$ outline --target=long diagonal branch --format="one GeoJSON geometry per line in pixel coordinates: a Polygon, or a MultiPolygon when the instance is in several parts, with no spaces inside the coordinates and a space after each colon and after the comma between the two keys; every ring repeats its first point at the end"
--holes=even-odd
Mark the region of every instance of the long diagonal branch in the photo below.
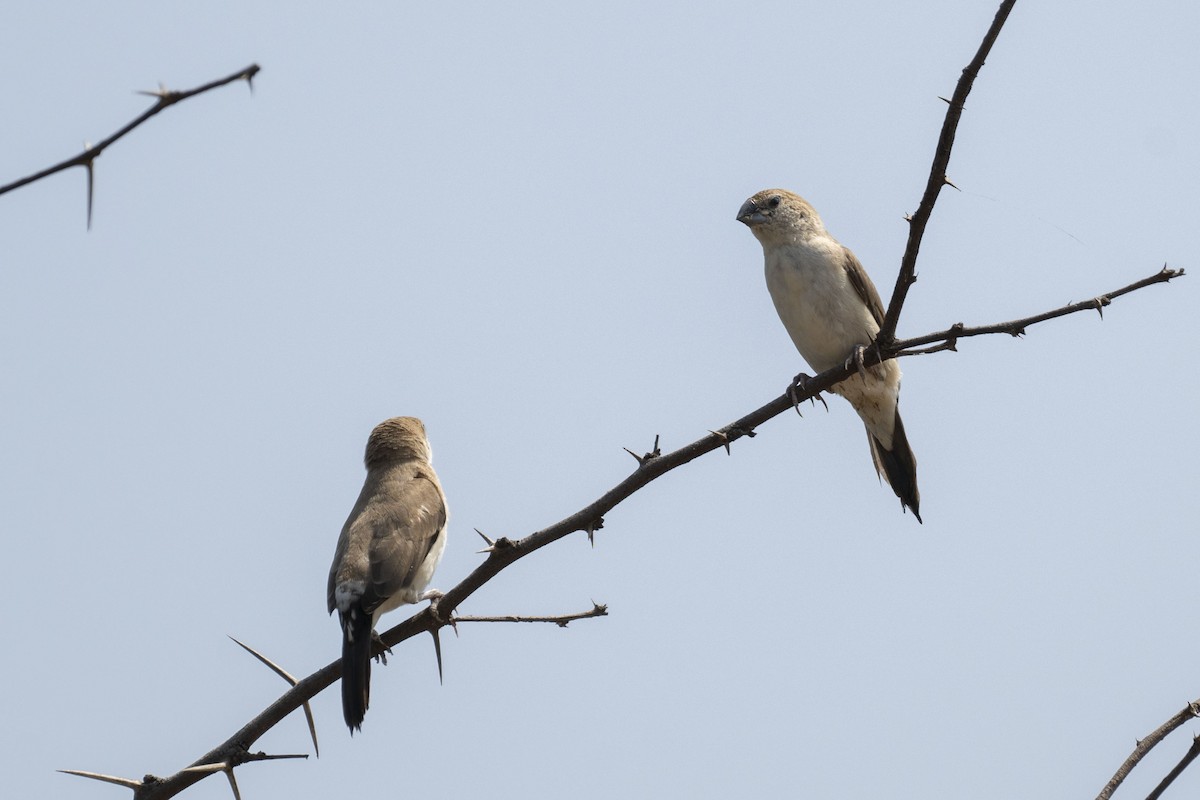
{"type": "MultiPolygon", "coordinates": [[[[744,437],[755,437],[757,427],[793,407],[794,403],[813,397],[855,373],[857,367],[850,362],[811,378],[803,389],[790,390],[735,421],[667,454],[654,451],[641,458],[634,472],[583,509],[550,526],[516,540],[503,537],[490,542],[485,559],[470,574],[431,605],[381,634],[382,644],[390,648],[421,633],[431,633],[454,622],[453,612],[468,598],[511,564],[554,542],[576,532],[592,533],[602,527],[604,514],[663,475],[707,453],[724,448],[744,437]]],[[[218,763],[230,769],[262,755],[252,756],[249,749],[266,732],[341,677],[341,663],[339,658],[303,679],[225,741],[176,774],[139,783],[134,789],[135,800],[172,797],[212,772],[194,769],[218,763]]],[[[956,336],[996,333],[1011,334],[1014,324],[1022,330],[1039,322],[1097,308],[1095,301],[1068,305],[1027,319],[970,329],[953,329],[896,343],[905,347],[950,340],[956,336]]],[[[1102,296],[1109,300],[1147,286],[1168,281],[1183,274],[1182,270],[1163,270],[1152,276],[1102,296]]],[[[864,355],[864,365],[879,363],[882,350],[871,347],[864,355]]],[[[578,618],[601,615],[597,608],[582,614],[578,618]]],[[[885,351],[882,358],[896,357],[896,351],[885,351]]]]}

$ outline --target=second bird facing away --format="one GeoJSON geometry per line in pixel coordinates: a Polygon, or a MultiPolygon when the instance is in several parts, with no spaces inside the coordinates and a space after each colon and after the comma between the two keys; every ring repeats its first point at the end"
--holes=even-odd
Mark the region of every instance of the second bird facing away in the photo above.
{"type": "Polygon", "coordinates": [[[342,695],[344,719],[351,732],[360,729],[369,703],[370,665],[375,623],[382,614],[401,606],[440,596],[436,591],[425,591],[442,556],[446,540],[447,507],[443,491],[431,464],[432,455],[423,423],[415,417],[396,417],[378,424],[370,435],[365,452],[366,479],[359,497],[340,534],[328,580],[327,599],[329,613],[337,610],[342,631],[342,695]]]}
{"type": "MultiPolygon", "coordinates": [[[[878,292],[856,256],[828,233],[816,210],[800,196],[782,189],[767,189],[752,196],[741,207],[736,218],[747,225],[764,248],[766,283],[778,314],[802,357],[819,373],[847,362],[859,347],[870,346],[884,322],[884,309],[878,292]]],[[[920,523],[916,460],[908,443],[898,408],[901,372],[895,358],[856,374],[831,389],[851,403],[865,424],[874,466],[920,523]]]]}

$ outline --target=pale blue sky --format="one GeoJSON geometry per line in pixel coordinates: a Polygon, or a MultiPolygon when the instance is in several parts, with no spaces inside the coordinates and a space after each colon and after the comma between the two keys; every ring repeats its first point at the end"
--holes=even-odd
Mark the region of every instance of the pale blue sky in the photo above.
{"type": "MultiPolygon", "coordinates": [[[[9,567],[0,720],[7,751],[6,796],[106,799],[125,791],[54,773],[57,768],[164,775],[192,761],[270,703],[285,686],[224,637],[233,634],[303,675],[338,657],[338,626],[325,615],[325,578],[338,531],[360,488],[365,437],[382,418],[409,413],[425,419],[451,507],[451,539],[434,585],[449,588],[480,561],[474,528],[515,538],[554,522],[598,497],[635,467],[622,449],[676,448],[770,400],[803,365],[769,304],[758,243],[733,217],[746,196],[771,185],[803,193],[889,297],[911,213],[918,203],[948,96],[995,12],[993,1],[924,0],[914,3],[292,4],[31,3],[10,5],[0,26],[0,184],[46,166],[111,133],[148,105],[135,89],[188,88],[259,62],[253,97],[240,84],[191,100],[151,121],[98,159],[94,230],[84,231],[84,174],[76,170],[0,198],[1,521],[9,567]]],[[[375,678],[362,736],[346,735],[335,689],[316,699],[322,758],[244,767],[237,775],[246,798],[362,796],[1063,798],[1095,796],[1135,742],[1200,693],[1196,636],[1198,532],[1196,276],[1120,299],[1111,309],[1036,326],[1028,337],[964,340],[958,352],[904,361],[903,415],[920,467],[923,527],[875,480],[861,426],[844,401],[771,420],[756,436],[667,476],[609,514],[593,550],[580,533],[517,564],[469,600],[461,613],[565,613],[607,602],[611,616],[570,626],[472,626],[445,640],[446,683],[439,687],[428,639],[405,643],[375,678]]],[[[1107,292],[1170,265],[1195,267],[1200,8],[1190,2],[1019,4],[968,100],[945,192],[928,231],[900,335],[1009,319],[1107,292]]],[[[1143,796],[1187,747],[1193,724],[1136,772],[1124,795],[1143,796]]],[[[298,716],[258,743],[272,753],[305,751],[308,737],[298,716]]],[[[192,799],[230,796],[219,777],[187,792],[192,799]]],[[[1200,789],[1194,770],[1174,794],[1200,789]]]]}

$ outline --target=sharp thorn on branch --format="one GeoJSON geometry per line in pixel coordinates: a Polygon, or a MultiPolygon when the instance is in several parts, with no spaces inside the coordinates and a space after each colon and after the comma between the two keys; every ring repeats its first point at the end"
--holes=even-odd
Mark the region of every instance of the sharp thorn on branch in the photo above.
{"type": "Polygon", "coordinates": [[[724,432],[715,431],[710,429],[708,432],[718,438],[728,455],[731,455],[730,439],[724,432]]]}
{"type": "MultiPolygon", "coordinates": [[[[92,224],[94,189],[94,157],[85,160],[84,165],[87,174],[86,197],[86,228],[89,232],[92,224]]],[[[91,150],[91,146],[90,142],[85,142],[85,150],[91,150]]]]}
{"type": "Polygon", "coordinates": [[[491,552],[495,546],[495,541],[484,534],[478,528],[474,528],[475,532],[483,539],[487,546],[484,550],[476,551],[480,553],[487,552],[491,552]]]}
{"type": "Polygon", "coordinates": [[[235,800],[242,800],[237,782],[234,773],[233,769],[227,769],[225,772],[227,778],[234,796],[235,800]]]}
{"type": "Polygon", "coordinates": [[[229,768],[228,762],[218,762],[214,763],[190,766],[183,769],[182,772],[200,773],[209,774],[225,770],[229,768]]]}
{"type": "Polygon", "coordinates": [[[157,90],[138,90],[134,93],[156,98],[160,101],[165,100],[170,93],[163,83],[159,82],[157,90]]]}
{"type": "Polygon", "coordinates": [[[586,528],[589,543],[594,549],[594,532],[603,528],[603,517],[600,517],[590,522],[589,522],[586,528]]]}
{"type": "MultiPolygon", "coordinates": [[[[228,636],[233,641],[286,681],[293,687],[297,685],[298,681],[295,677],[267,657],[234,637],[228,636]]],[[[301,704],[314,748],[314,752],[319,759],[319,746],[315,726],[315,722],[310,703],[306,700],[301,704]]]]}
{"type": "Polygon", "coordinates": [[[143,785],[142,781],[86,771],[67,769],[59,769],[59,773],[78,776],[122,786],[136,790],[143,785]]]}
{"type": "Polygon", "coordinates": [[[435,627],[430,630],[434,645],[439,677],[439,684],[444,686],[442,653],[440,643],[439,629],[435,627]]]}
{"type": "Polygon", "coordinates": [[[947,176],[943,175],[943,182],[947,185],[961,192],[961,189],[950,180],[947,176]]]}

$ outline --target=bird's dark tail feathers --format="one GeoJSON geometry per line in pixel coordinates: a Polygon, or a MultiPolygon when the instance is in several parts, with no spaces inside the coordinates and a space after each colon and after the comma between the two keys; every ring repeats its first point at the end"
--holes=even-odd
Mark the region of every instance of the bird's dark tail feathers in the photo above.
{"type": "Polygon", "coordinates": [[[894,421],[893,444],[891,451],[885,449],[880,441],[868,432],[872,453],[877,471],[884,477],[900,500],[903,507],[910,508],[920,524],[922,520],[919,511],[920,498],[917,482],[917,469],[916,460],[908,442],[897,405],[894,421]]]}
{"type": "Polygon", "coordinates": [[[345,614],[338,612],[343,634],[341,689],[344,719],[352,734],[361,727],[369,702],[372,637],[372,616],[356,604],[345,614]]]}

